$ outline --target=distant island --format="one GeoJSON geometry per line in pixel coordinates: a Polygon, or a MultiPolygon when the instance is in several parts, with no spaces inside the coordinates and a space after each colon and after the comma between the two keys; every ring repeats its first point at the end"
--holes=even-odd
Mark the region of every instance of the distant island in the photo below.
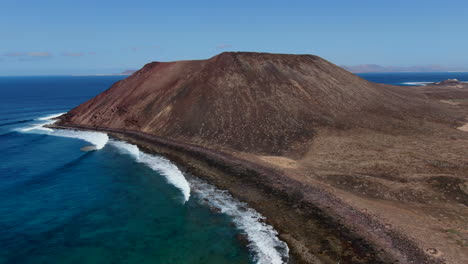
{"type": "Polygon", "coordinates": [[[128,70],[123,71],[119,73],[101,74],[83,74],[71,75],[74,76],[125,76],[133,74],[137,70],[132,70],[128,69],[128,70]]]}
{"type": "MultiPolygon", "coordinates": [[[[191,174],[229,192],[259,211],[279,233],[279,237],[288,244],[293,263],[464,263],[468,257],[465,234],[468,202],[467,159],[468,87],[454,80],[423,86],[401,87],[370,82],[317,56],[244,52],[226,52],[205,60],[200,60],[150,63],[94,98],[78,106],[59,118],[54,127],[103,131],[114,137],[136,144],[147,151],[165,156],[178,164],[191,174]]],[[[367,66],[360,69],[377,69],[377,66],[367,66]]]]}
{"type": "Polygon", "coordinates": [[[137,71],[135,70],[128,69],[122,72],[114,75],[130,75],[134,73],[135,72],[137,71]]]}

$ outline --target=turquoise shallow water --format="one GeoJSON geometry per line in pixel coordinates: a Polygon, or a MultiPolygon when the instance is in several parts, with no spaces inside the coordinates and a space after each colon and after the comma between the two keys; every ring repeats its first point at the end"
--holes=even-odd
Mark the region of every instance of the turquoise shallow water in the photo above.
{"type": "Polygon", "coordinates": [[[206,206],[200,204],[196,196],[183,205],[180,191],[166,182],[165,178],[153,170],[136,162],[127,155],[119,153],[115,147],[109,145],[99,151],[83,153],[77,150],[84,144],[79,140],[64,139],[37,135],[15,134],[9,138],[25,143],[15,146],[3,160],[1,168],[4,182],[1,187],[0,206],[1,249],[0,254],[3,263],[232,263],[249,263],[249,253],[235,237],[239,232],[232,224],[228,216],[213,212],[206,206]]]}

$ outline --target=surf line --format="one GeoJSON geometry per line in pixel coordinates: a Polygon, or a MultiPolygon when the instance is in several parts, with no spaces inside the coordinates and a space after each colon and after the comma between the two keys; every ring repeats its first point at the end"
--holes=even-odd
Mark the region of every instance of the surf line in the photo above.
{"type": "Polygon", "coordinates": [[[246,204],[239,201],[233,197],[226,191],[220,190],[206,182],[195,177],[191,177],[188,182],[182,172],[170,161],[162,157],[145,153],[135,145],[123,141],[111,139],[108,143],[117,149],[120,153],[132,156],[137,162],[142,163],[166,177],[167,181],[174,186],[180,189],[188,202],[192,190],[198,202],[206,206],[219,209],[221,213],[229,216],[236,227],[244,233],[248,241],[247,247],[252,254],[254,262],[260,264],[278,264],[287,263],[289,258],[289,249],[286,243],[279,239],[277,231],[271,226],[264,222],[264,217],[246,204]]]}
{"type": "Polygon", "coordinates": [[[137,162],[145,165],[153,170],[158,172],[165,177],[168,183],[174,186],[179,189],[182,193],[184,197],[184,203],[188,201],[190,197],[190,185],[186,178],[176,165],[171,162],[163,157],[155,155],[149,154],[139,150],[138,146],[125,142],[118,140],[110,139],[110,145],[114,146],[119,152],[123,154],[127,154],[134,158],[137,162]]]}
{"type": "MultiPolygon", "coordinates": [[[[172,163],[168,160],[162,157],[145,153],[139,150],[137,146],[127,143],[115,140],[112,140],[112,144],[118,148],[122,152],[127,153],[134,157],[139,162],[158,172],[164,176],[169,184],[173,185],[181,191],[183,195],[183,201],[184,203],[188,201],[190,197],[190,185],[180,170],[172,163]]],[[[18,130],[21,132],[38,133],[54,136],[79,139],[90,143],[96,148],[92,150],[101,150],[109,141],[108,133],[89,131],[66,129],[53,129],[44,126],[52,124],[56,121],[54,119],[64,113],[60,113],[38,118],[35,120],[41,120],[42,124],[36,124],[32,126],[20,129],[18,130]]]]}
{"type": "Polygon", "coordinates": [[[97,150],[102,149],[107,143],[109,139],[108,135],[105,133],[99,132],[83,131],[63,129],[52,129],[44,126],[52,124],[56,122],[55,118],[65,113],[59,113],[37,118],[35,120],[41,121],[41,123],[31,126],[19,129],[20,132],[45,133],[48,135],[62,137],[75,138],[83,140],[88,142],[94,145],[97,150]]]}
{"type": "Polygon", "coordinates": [[[190,199],[192,188],[195,195],[201,203],[219,209],[221,213],[225,214],[231,217],[234,224],[245,233],[248,241],[247,246],[252,253],[255,262],[261,264],[278,264],[287,263],[289,258],[289,249],[286,243],[280,240],[277,232],[274,228],[263,221],[264,217],[246,204],[237,200],[226,191],[216,189],[215,187],[197,178],[190,179],[190,183],[176,165],[163,157],[146,153],[142,151],[135,145],[118,140],[110,139],[106,133],[100,132],[63,129],[52,129],[43,126],[55,123],[55,118],[63,114],[63,113],[36,118],[43,122],[27,128],[20,129],[20,132],[40,133],[55,136],[81,139],[94,145],[97,149],[101,149],[108,143],[117,149],[120,153],[130,155],[138,162],[147,166],[153,170],[158,172],[166,178],[167,182],[180,190],[183,195],[183,202],[185,203],[190,199]]]}

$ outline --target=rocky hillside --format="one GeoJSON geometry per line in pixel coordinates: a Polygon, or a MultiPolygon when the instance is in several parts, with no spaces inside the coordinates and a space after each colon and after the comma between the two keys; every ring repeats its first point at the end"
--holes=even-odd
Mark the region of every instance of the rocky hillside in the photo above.
{"type": "Polygon", "coordinates": [[[317,56],[237,52],[226,52],[206,60],[149,63],[126,79],[115,83],[110,89],[70,111],[62,120],[62,124],[69,124],[133,130],[173,139],[243,151],[276,155],[300,155],[306,151],[318,127],[330,127],[342,130],[358,127],[390,132],[413,129],[415,119],[422,118],[439,122],[454,122],[454,115],[441,107],[436,103],[428,102],[424,96],[409,89],[372,83],[365,80],[317,56]]]}

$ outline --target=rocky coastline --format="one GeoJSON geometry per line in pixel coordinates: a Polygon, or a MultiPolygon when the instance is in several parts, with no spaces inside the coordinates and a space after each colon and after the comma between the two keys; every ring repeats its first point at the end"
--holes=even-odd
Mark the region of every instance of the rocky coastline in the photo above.
{"type": "Polygon", "coordinates": [[[281,238],[290,247],[291,263],[444,263],[427,255],[408,238],[377,219],[345,203],[323,187],[305,185],[288,177],[278,170],[250,161],[240,159],[228,153],[188,143],[178,142],[139,132],[93,127],[70,125],[52,125],[51,127],[63,129],[76,129],[106,132],[112,137],[138,145],[143,150],[169,158],[186,172],[205,180],[221,189],[227,190],[235,197],[247,203],[266,217],[266,222],[274,226],[281,238]]]}

